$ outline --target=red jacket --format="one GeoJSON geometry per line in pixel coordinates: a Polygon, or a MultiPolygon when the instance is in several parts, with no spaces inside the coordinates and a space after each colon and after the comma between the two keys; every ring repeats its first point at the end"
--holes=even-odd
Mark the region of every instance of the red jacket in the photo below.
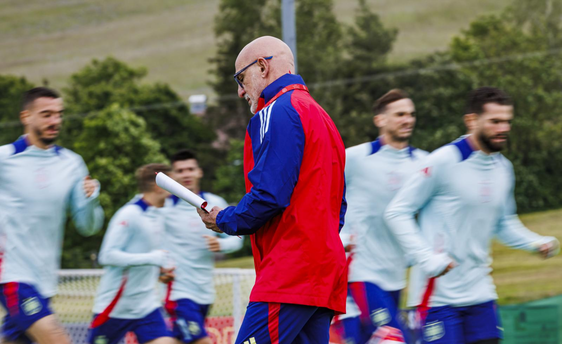
{"type": "Polygon", "coordinates": [[[311,97],[300,76],[287,74],[275,81],[264,90],[258,112],[249,122],[245,141],[244,164],[247,193],[237,206],[224,209],[217,217],[217,223],[220,229],[231,235],[251,234],[252,246],[256,271],[256,283],[250,296],[251,302],[272,302],[298,304],[330,308],[338,313],[345,312],[347,277],[345,252],[339,236],[346,208],[344,171],[345,159],[345,149],[338,131],[330,117],[311,97]]]}

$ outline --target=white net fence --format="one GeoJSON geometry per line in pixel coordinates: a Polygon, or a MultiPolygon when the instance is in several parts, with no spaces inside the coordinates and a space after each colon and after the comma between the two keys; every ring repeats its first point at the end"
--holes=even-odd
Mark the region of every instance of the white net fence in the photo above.
{"type": "MultiPolygon", "coordinates": [[[[235,336],[240,325],[248,302],[250,292],[255,280],[255,271],[248,269],[215,269],[214,278],[217,295],[214,305],[210,309],[206,325],[209,335],[215,344],[230,344],[234,343],[235,336]]],[[[51,306],[72,337],[72,342],[76,344],[86,343],[89,324],[92,319],[92,309],[95,295],[103,270],[59,270],[59,293],[51,302],[51,306]]],[[[126,339],[127,344],[136,342],[134,335],[128,335],[126,339]]]]}

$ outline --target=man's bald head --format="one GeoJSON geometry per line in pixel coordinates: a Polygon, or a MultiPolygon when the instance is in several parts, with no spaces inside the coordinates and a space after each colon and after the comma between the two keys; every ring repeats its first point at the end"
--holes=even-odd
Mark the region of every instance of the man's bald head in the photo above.
{"type": "Polygon", "coordinates": [[[235,64],[235,70],[240,72],[243,68],[248,67],[245,71],[238,75],[239,86],[238,91],[238,95],[248,101],[252,113],[256,113],[258,101],[262,91],[270,84],[287,73],[294,74],[294,57],[289,47],[281,40],[277,38],[269,36],[264,36],[254,40],[248,44],[242,49],[237,58],[235,64]],[[273,57],[270,59],[264,59],[268,57],[273,57]],[[250,66],[254,61],[258,61],[250,66]]]}
{"type": "Polygon", "coordinates": [[[288,45],[279,39],[271,36],[263,36],[254,40],[248,44],[242,49],[235,62],[236,70],[240,69],[259,58],[273,56],[273,58],[270,62],[272,72],[275,74],[279,73],[277,78],[287,73],[294,73],[294,57],[292,52],[288,45]]]}

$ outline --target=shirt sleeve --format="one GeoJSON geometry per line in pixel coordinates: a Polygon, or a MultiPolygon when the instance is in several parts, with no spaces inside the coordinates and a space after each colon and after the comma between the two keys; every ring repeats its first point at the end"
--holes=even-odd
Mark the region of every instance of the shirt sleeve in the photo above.
{"type": "Polygon", "coordinates": [[[163,266],[166,261],[166,253],[162,250],[156,250],[146,253],[132,253],[126,252],[127,243],[131,241],[134,231],[136,213],[129,209],[121,209],[111,220],[103,240],[99,255],[99,263],[102,265],[117,266],[122,267],[148,265],[163,266]]]}
{"type": "Polygon", "coordinates": [[[94,192],[90,197],[86,197],[83,185],[85,176],[88,176],[88,171],[85,164],[81,159],[78,174],[79,178],[78,178],[71,192],[70,206],[72,218],[80,234],[86,236],[90,236],[98,232],[103,225],[104,219],[104,213],[102,208],[99,203],[100,185],[98,184],[94,192]]]}
{"type": "Polygon", "coordinates": [[[556,247],[559,246],[556,238],[552,237],[542,236],[529,230],[525,226],[520,220],[517,214],[516,204],[514,196],[515,182],[514,174],[511,167],[510,172],[511,186],[504,209],[503,215],[499,220],[496,232],[496,238],[505,245],[513,248],[525,250],[533,252],[537,251],[541,245],[551,242],[556,243],[556,247]]]}
{"type": "Polygon", "coordinates": [[[248,173],[248,177],[253,186],[249,193],[247,193],[235,207],[229,207],[218,213],[217,220],[217,225],[224,232],[230,235],[245,235],[254,233],[272,218],[284,210],[289,204],[293,191],[298,179],[303,156],[305,141],[305,136],[300,117],[294,108],[287,106],[275,105],[275,103],[269,107],[271,113],[268,114],[267,108],[256,115],[260,118],[260,130],[249,130],[249,134],[254,145],[259,147],[254,148],[254,168],[248,173]]]}
{"type": "Polygon", "coordinates": [[[414,263],[419,264],[421,268],[428,276],[433,277],[438,275],[443,272],[448,265],[452,262],[451,258],[445,253],[434,253],[432,248],[422,235],[419,227],[416,221],[415,216],[433,196],[439,192],[439,171],[440,167],[435,160],[430,157],[425,162],[421,170],[408,179],[388,206],[385,212],[385,220],[405,253],[411,257],[414,263]]]}

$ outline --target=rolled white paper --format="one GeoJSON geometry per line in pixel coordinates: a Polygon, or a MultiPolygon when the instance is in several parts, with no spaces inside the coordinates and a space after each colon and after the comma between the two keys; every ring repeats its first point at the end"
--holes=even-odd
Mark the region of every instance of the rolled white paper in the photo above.
{"type": "Polygon", "coordinates": [[[203,210],[209,212],[206,208],[208,204],[204,199],[199,196],[183,186],[162,172],[158,172],[155,179],[158,186],[167,191],[175,195],[195,207],[203,210]]]}

